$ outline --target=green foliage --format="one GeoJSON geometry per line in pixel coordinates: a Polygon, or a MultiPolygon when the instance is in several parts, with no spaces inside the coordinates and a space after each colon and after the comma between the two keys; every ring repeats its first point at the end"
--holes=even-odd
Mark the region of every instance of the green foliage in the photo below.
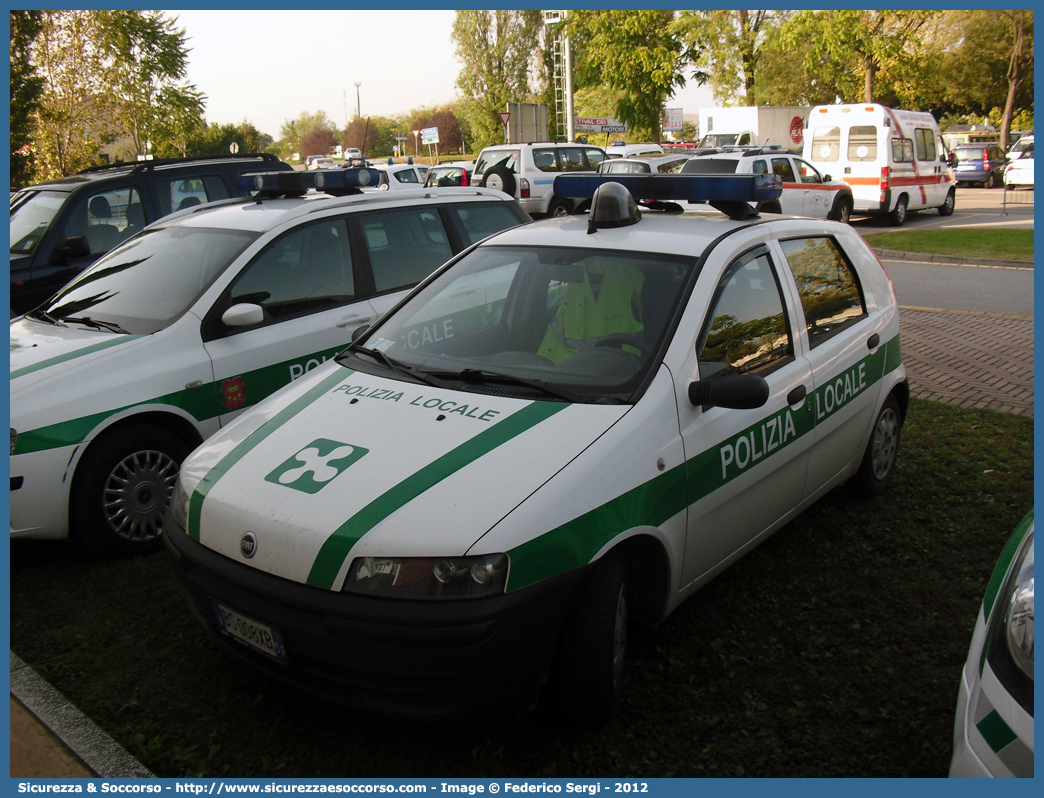
{"type": "Polygon", "coordinates": [[[689,58],[688,48],[674,33],[674,12],[653,10],[627,11],[571,11],[565,25],[573,42],[574,66],[578,86],[603,86],[624,92],[623,97],[617,101],[614,115],[627,124],[632,135],[640,139],[659,142],[664,104],[676,89],[685,86],[684,70],[689,58]]]}
{"type": "Polygon", "coordinates": [[[280,130],[279,138],[275,143],[276,150],[282,158],[289,159],[297,152],[302,160],[309,154],[318,154],[302,152],[302,139],[316,129],[321,129],[329,132],[331,136],[335,135],[337,129],[334,122],[330,119],[322,109],[312,113],[304,110],[295,120],[285,120],[280,130]]]}
{"type": "Polygon", "coordinates": [[[223,155],[229,153],[231,143],[237,143],[239,153],[258,152],[265,152],[272,143],[271,137],[260,132],[250,122],[244,121],[237,125],[233,123],[202,125],[188,140],[184,152],[169,153],[165,151],[158,152],[157,157],[182,156],[223,155]]]}
{"type": "Polygon", "coordinates": [[[693,77],[712,86],[716,101],[724,105],[739,97],[747,106],[756,104],[761,76],[761,59],[762,49],[787,12],[736,10],[717,10],[713,11],[681,11],[676,23],[676,29],[690,49],[695,59],[696,72],[693,77]]]}
{"type": "Polygon", "coordinates": [[[542,27],[540,12],[534,10],[510,11],[463,10],[456,12],[452,35],[456,55],[463,65],[456,82],[462,96],[462,109],[471,126],[474,150],[503,141],[503,128],[498,115],[510,102],[524,102],[531,99],[530,72],[533,53],[539,50],[539,38],[542,27]]]}
{"type": "Polygon", "coordinates": [[[41,12],[11,10],[10,15],[10,82],[11,86],[10,115],[10,143],[11,149],[10,172],[10,187],[19,188],[31,183],[35,162],[35,150],[33,144],[33,132],[34,118],[43,89],[43,78],[36,73],[36,69],[30,59],[30,46],[42,29],[41,12]]]}

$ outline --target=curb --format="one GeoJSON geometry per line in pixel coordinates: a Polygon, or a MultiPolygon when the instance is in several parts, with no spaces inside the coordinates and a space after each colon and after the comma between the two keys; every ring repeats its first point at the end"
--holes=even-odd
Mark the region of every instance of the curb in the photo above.
{"type": "Polygon", "coordinates": [[[923,262],[943,264],[977,266],[984,267],[1022,269],[1034,269],[1034,262],[1016,261],[988,258],[975,258],[928,253],[910,252],[870,247],[880,258],[890,260],[923,262]]]}
{"type": "Polygon", "coordinates": [[[15,654],[10,652],[10,674],[11,694],[93,771],[102,778],[155,778],[154,774],[143,766],[15,654]]]}

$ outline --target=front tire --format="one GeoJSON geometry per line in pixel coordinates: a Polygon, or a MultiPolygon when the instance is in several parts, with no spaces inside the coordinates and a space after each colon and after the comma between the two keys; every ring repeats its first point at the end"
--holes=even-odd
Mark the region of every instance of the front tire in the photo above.
{"type": "Polygon", "coordinates": [[[948,192],[943,204],[938,209],[939,216],[949,216],[953,214],[955,207],[955,191],[952,187],[948,192]]]}
{"type": "Polygon", "coordinates": [[[568,612],[561,632],[555,678],[558,701],[564,716],[587,726],[599,726],[609,721],[618,709],[626,650],[628,625],[628,585],[626,563],[618,554],[609,554],[596,564],[581,587],[568,612]]]}
{"type": "Polygon", "coordinates": [[[845,224],[850,223],[851,215],[853,204],[852,200],[845,196],[839,196],[836,200],[829,216],[830,219],[845,224]]]}
{"type": "Polygon", "coordinates": [[[555,197],[548,206],[548,217],[555,218],[565,216],[570,214],[570,205],[568,201],[562,198],[555,197]]]}
{"type": "Polygon", "coordinates": [[[907,197],[904,195],[899,197],[893,210],[888,215],[889,222],[892,226],[901,227],[904,223],[907,216],[907,197]]]}
{"type": "Polygon", "coordinates": [[[92,552],[108,556],[144,553],[156,550],[161,544],[162,519],[170,500],[181,463],[192,447],[167,430],[144,424],[133,424],[116,430],[95,442],[85,455],[76,472],[71,496],[70,525],[74,538],[92,552]]]}
{"type": "Polygon", "coordinates": [[[901,420],[899,405],[893,396],[888,396],[874,423],[870,439],[858,472],[852,482],[852,486],[856,494],[864,498],[870,498],[879,494],[887,488],[891,480],[898,455],[900,442],[901,420]]]}

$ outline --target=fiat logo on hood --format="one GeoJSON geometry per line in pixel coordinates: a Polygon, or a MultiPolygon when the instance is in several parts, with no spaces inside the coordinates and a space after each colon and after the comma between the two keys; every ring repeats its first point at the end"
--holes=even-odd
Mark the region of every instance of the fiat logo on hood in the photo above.
{"type": "Polygon", "coordinates": [[[240,549],[243,556],[248,559],[253,557],[257,550],[257,539],[253,532],[247,532],[242,538],[240,544],[240,549]]]}

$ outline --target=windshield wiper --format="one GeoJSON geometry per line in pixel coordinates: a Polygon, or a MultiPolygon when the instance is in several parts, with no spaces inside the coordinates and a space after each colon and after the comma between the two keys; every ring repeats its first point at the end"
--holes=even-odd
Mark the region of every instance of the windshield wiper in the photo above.
{"type": "Polygon", "coordinates": [[[57,326],[67,326],[58,319],[52,316],[40,308],[39,308],[24,313],[26,317],[35,319],[57,326]]]}
{"type": "Polygon", "coordinates": [[[348,351],[367,355],[380,364],[388,368],[408,375],[425,384],[446,389],[448,384],[427,372],[419,371],[413,367],[389,357],[381,350],[356,346],[350,347],[348,351]]]}
{"type": "Polygon", "coordinates": [[[468,368],[458,372],[428,372],[434,376],[453,379],[459,379],[465,382],[479,384],[491,381],[501,381],[531,388],[571,403],[583,403],[589,400],[568,390],[541,380],[528,378],[481,369],[468,368]]]}
{"type": "Polygon", "coordinates": [[[81,324],[99,329],[104,329],[114,333],[123,334],[130,334],[129,332],[116,323],[95,319],[87,316],[77,317],[62,317],[62,321],[81,324]]]}

